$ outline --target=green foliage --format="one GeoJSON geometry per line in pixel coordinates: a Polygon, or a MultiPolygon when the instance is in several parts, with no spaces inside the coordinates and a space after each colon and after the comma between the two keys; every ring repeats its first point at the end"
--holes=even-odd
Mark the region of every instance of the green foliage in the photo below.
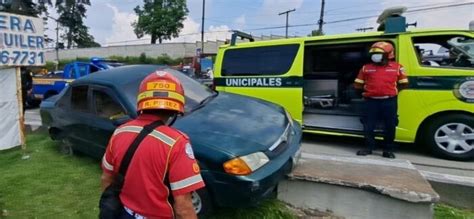
{"type": "Polygon", "coordinates": [[[5,12],[23,15],[30,16],[38,17],[39,16],[43,13],[47,11],[47,7],[48,5],[52,5],[51,0],[34,1],[32,0],[11,0],[13,1],[8,1],[4,3],[0,3],[0,11],[5,12]]]}
{"type": "Polygon", "coordinates": [[[145,34],[151,35],[151,43],[155,44],[158,39],[159,44],[164,40],[170,39],[173,37],[178,37],[180,31],[183,27],[183,22],[188,12],[186,5],[186,0],[144,0],[144,4],[143,7],[137,6],[134,10],[138,17],[138,21],[133,22],[134,31],[137,37],[142,38],[145,34]]]}
{"type": "Polygon", "coordinates": [[[435,207],[435,214],[434,218],[437,219],[443,219],[447,218],[452,219],[474,219],[474,211],[464,210],[456,208],[442,204],[437,204],[435,207]]]}
{"type": "Polygon", "coordinates": [[[55,5],[59,16],[58,20],[60,24],[66,28],[66,34],[62,35],[62,38],[66,40],[68,49],[72,47],[74,43],[80,48],[95,47],[100,47],[100,44],[94,41],[94,37],[89,34],[87,25],[86,27],[83,20],[86,16],[86,6],[90,6],[91,4],[89,0],[57,0],[55,5]]]}
{"type": "Polygon", "coordinates": [[[324,34],[324,32],[319,30],[313,30],[309,36],[323,36],[324,34]]]}
{"type": "Polygon", "coordinates": [[[229,209],[219,209],[214,216],[209,217],[209,219],[231,219],[235,218],[242,219],[252,219],[256,218],[267,219],[296,219],[296,216],[292,213],[290,211],[282,202],[275,200],[271,199],[264,202],[259,206],[257,207],[229,209]]]}
{"type": "Polygon", "coordinates": [[[55,62],[47,61],[44,67],[45,68],[49,71],[47,72],[54,71],[56,67],[56,66],[55,62]]]}

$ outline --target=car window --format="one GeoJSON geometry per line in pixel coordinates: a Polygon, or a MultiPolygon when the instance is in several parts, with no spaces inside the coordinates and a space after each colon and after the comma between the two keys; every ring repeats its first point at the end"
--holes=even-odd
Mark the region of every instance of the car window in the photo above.
{"type": "Polygon", "coordinates": [[[72,87],[71,92],[71,109],[76,111],[87,112],[88,110],[87,98],[88,90],[88,86],[82,85],[84,86],[76,86],[72,87]]]}
{"type": "MultiPolygon", "coordinates": [[[[214,92],[206,86],[193,79],[181,72],[176,70],[170,69],[165,69],[165,71],[169,72],[179,80],[182,84],[184,89],[185,95],[185,111],[188,112],[196,106],[203,100],[207,97],[213,94],[214,92]]],[[[124,86],[124,91],[126,95],[130,102],[130,103],[135,104],[137,99],[138,91],[139,86],[141,82],[141,80],[135,81],[124,86]]]]}
{"type": "Polygon", "coordinates": [[[291,67],[298,51],[299,45],[296,44],[292,45],[283,45],[235,49],[229,49],[225,51],[222,65],[221,74],[223,76],[252,75],[278,75],[287,73],[291,67]]]}
{"type": "Polygon", "coordinates": [[[413,45],[420,65],[424,66],[446,68],[465,68],[474,69],[474,39],[465,36],[441,35],[436,36],[416,37],[413,38],[413,45]]]}
{"type": "Polygon", "coordinates": [[[113,120],[114,119],[124,115],[126,115],[126,113],[122,106],[111,97],[111,96],[104,92],[100,90],[95,90],[95,88],[92,92],[92,96],[94,105],[94,111],[99,117],[113,120]]]}

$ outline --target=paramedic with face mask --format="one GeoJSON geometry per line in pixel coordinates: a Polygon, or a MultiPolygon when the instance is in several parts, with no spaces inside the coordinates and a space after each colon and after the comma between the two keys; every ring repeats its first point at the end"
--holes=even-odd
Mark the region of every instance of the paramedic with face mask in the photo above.
{"type": "Polygon", "coordinates": [[[397,106],[397,100],[398,90],[408,87],[408,79],[402,66],[398,63],[394,61],[394,48],[391,43],[385,42],[377,42],[370,47],[369,54],[372,62],[363,66],[355,80],[354,86],[356,89],[363,90],[362,94],[365,100],[365,113],[363,118],[364,124],[364,130],[367,148],[356,152],[360,156],[370,155],[375,148],[375,131],[378,121],[383,121],[384,129],[384,134],[383,157],[390,158],[396,158],[393,152],[394,146],[394,142],[396,127],[398,123],[397,106]]]}

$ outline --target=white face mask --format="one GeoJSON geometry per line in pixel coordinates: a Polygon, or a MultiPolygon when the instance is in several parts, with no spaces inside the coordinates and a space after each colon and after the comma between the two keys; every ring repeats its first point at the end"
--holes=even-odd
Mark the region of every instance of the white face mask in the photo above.
{"type": "Polygon", "coordinates": [[[375,63],[379,63],[382,62],[383,56],[383,54],[372,54],[371,56],[371,60],[375,63]]]}

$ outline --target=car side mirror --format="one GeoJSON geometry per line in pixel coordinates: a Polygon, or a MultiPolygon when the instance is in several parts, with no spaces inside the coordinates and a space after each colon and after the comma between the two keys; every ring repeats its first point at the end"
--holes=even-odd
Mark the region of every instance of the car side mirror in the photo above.
{"type": "Polygon", "coordinates": [[[110,118],[112,122],[115,126],[119,126],[133,119],[128,115],[120,114],[122,115],[114,116],[110,118]]]}

